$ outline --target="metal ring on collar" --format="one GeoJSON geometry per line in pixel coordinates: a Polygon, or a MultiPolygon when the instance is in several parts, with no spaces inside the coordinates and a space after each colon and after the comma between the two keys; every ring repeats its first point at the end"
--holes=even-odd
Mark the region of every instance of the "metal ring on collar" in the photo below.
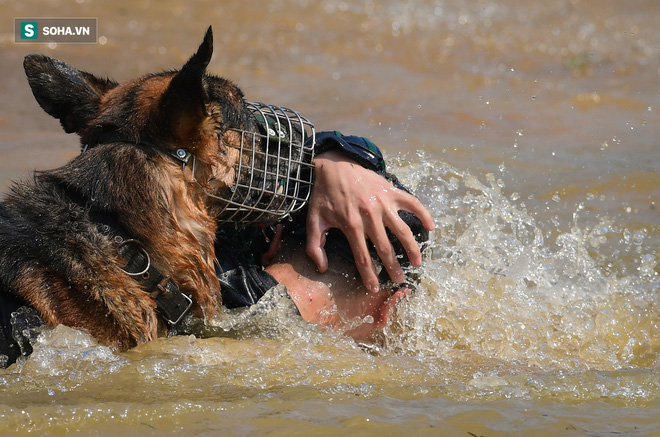
{"type": "Polygon", "coordinates": [[[117,250],[119,251],[124,246],[130,243],[137,245],[139,249],[143,252],[145,256],[147,261],[146,266],[143,271],[137,272],[130,272],[123,269],[119,267],[123,272],[130,276],[139,276],[145,274],[149,269],[151,265],[150,258],[148,253],[141,243],[137,240],[133,239],[127,239],[122,242],[119,246],[117,250]]]}

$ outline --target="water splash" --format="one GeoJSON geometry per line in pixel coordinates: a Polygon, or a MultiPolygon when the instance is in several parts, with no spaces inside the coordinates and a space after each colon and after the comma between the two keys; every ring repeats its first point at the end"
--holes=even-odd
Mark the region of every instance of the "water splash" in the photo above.
{"type": "Polygon", "coordinates": [[[220,396],[226,400],[283,386],[311,391],[310,396],[366,396],[443,397],[457,400],[544,397],[573,400],[613,398],[626,403],[649,402],[660,397],[656,376],[660,346],[656,296],[659,286],[655,253],[644,246],[644,231],[605,216],[594,226],[580,226],[579,208],[564,232],[550,231],[526,210],[519,194],[511,194],[493,174],[481,178],[420,154],[417,159],[388,159],[394,172],[421,197],[437,222],[419,290],[400,305],[393,323],[386,329],[383,344],[366,349],[337,334],[324,331],[295,317],[291,302],[280,289],[251,308],[226,312],[214,325],[216,338],[200,339],[190,335],[156,340],[121,355],[99,345],[84,333],[64,327],[43,331],[31,357],[0,373],[0,387],[7,396],[47,396],[61,400],[68,393],[103,393],[104,399],[137,402],[148,393],[150,399],[170,400],[171,394],[190,399],[220,396]],[[620,235],[618,256],[602,251],[615,238],[601,239],[616,233],[620,235]],[[132,387],[147,387],[135,393],[132,387]],[[113,388],[122,387],[118,395],[113,388]]]}
{"type": "MultiPolygon", "coordinates": [[[[559,233],[553,241],[544,237],[548,232],[503,192],[501,183],[492,175],[487,175],[485,184],[468,172],[461,172],[444,163],[426,160],[421,153],[422,164],[400,168],[416,192],[430,207],[438,225],[433,241],[431,258],[426,264],[423,291],[409,299],[387,336],[389,349],[403,354],[440,357],[466,362],[493,360],[543,369],[582,370],[590,369],[611,370],[627,367],[657,367],[660,347],[656,295],[658,281],[654,254],[639,252],[639,274],[618,275],[615,271],[603,268],[598,252],[599,226],[586,230],[580,227],[576,217],[568,232],[559,233]]],[[[641,243],[630,236],[628,246],[641,243]]]]}

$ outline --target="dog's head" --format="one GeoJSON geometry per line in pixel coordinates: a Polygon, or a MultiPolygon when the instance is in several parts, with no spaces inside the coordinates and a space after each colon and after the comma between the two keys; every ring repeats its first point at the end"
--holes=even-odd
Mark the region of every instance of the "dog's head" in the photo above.
{"type": "MultiPolygon", "coordinates": [[[[300,164],[289,165],[292,153],[298,161],[311,162],[311,154],[301,151],[311,126],[305,119],[294,120],[289,129],[290,137],[277,140],[263,130],[254,104],[247,104],[241,90],[229,80],[205,73],[213,52],[212,30],[209,28],[199,49],[180,70],[147,75],[121,84],[74,68],[63,62],[43,55],[29,55],[25,58],[24,67],[35,98],[46,112],[59,120],[66,132],[80,135],[83,148],[105,143],[127,143],[162,151],[174,157],[178,155],[189,180],[200,185],[209,196],[209,203],[220,216],[235,222],[268,222],[292,211],[286,200],[291,190],[282,188],[282,180],[301,174],[300,164]],[[303,132],[294,141],[294,132],[303,132]],[[254,210],[263,211],[258,214],[245,212],[254,210]]],[[[279,116],[275,124],[285,124],[279,116]]]]}

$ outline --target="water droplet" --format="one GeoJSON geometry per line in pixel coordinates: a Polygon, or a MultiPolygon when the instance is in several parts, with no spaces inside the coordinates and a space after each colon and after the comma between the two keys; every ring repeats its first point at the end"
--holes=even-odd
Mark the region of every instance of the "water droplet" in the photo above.
{"type": "Polygon", "coordinates": [[[643,231],[638,231],[634,233],[632,239],[633,244],[637,245],[638,246],[642,244],[645,237],[645,232],[643,231]]]}
{"type": "Polygon", "coordinates": [[[655,258],[655,255],[651,254],[647,254],[642,256],[640,260],[640,266],[638,269],[642,276],[649,276],[656,275],[655,270],[656,265],[657,267],[657,262],[655,258]]]}

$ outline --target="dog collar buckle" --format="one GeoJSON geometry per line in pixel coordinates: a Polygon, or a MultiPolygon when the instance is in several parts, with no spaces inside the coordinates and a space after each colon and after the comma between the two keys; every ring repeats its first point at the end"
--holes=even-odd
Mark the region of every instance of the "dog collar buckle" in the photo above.
{"type": "Polygon", "coordinates": [[[172,281],[169,277],[165,277],[157,286],[157,289],[152,293],[152,297],[166,322],[171,326],[178,325],[191,308],[193,304],[192,299],[180,291],[178,285],[172,281]]]}

